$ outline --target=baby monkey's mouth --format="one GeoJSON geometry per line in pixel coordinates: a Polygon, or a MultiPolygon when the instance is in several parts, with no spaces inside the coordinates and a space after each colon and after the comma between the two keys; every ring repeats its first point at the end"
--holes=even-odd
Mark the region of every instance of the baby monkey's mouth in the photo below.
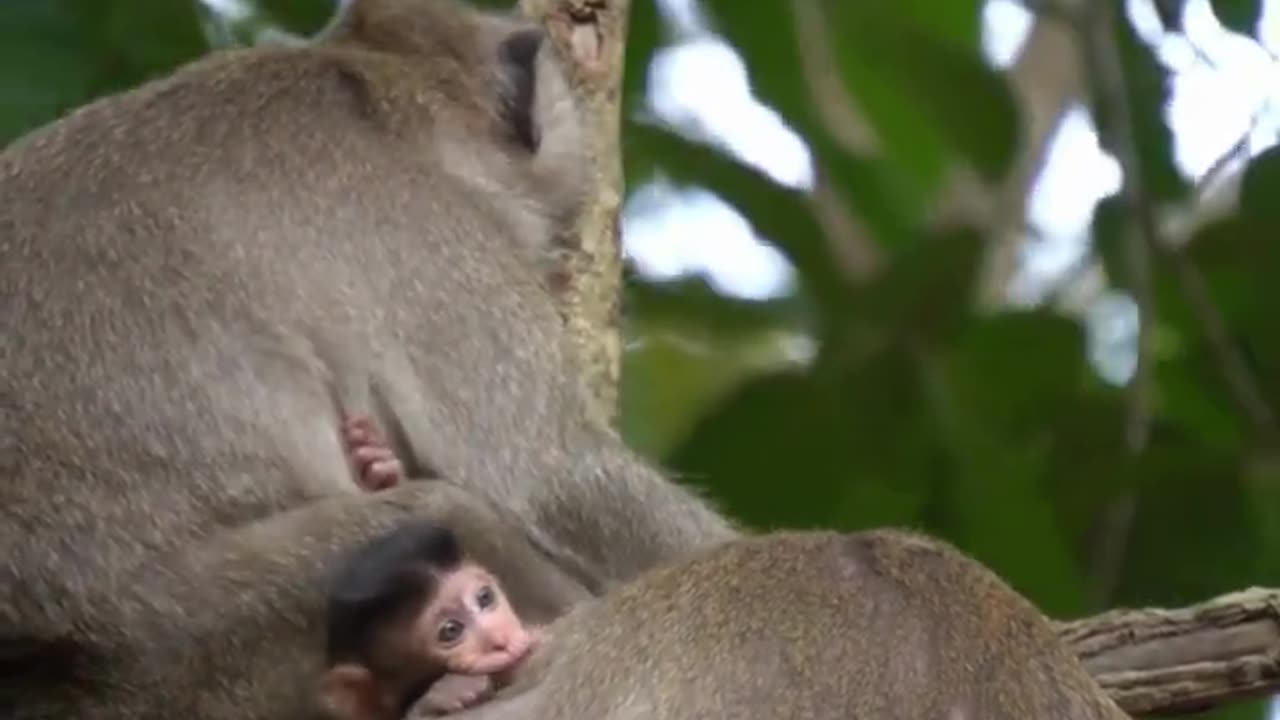
{"type": "Polygon", "coordinates": [[[460,672],[476,675],[499,674],[511,671],[518,667],[531,655],[536,643],[532,641],[520,643],[499,651],[491,651],[485,659],[470,665],[468,669],[460,672]]]}
{"type": "Polygon", "coordinates": [[[509,668],[515,669],[525,662],[532,653],[536,644],[535,642],[527,642],[520,647],[516,648],[511,651],[511,658],[509,668]]]}
{"type": "Polygon", "coordinates": [[[514,674],[518,672],[533,653],[537,646],[537,642],[528,642],[521,647],[514,649],[510,654],[510,660],[500,669],[492,674],[500,686],[508,684],[513,680],[514,674]]]}

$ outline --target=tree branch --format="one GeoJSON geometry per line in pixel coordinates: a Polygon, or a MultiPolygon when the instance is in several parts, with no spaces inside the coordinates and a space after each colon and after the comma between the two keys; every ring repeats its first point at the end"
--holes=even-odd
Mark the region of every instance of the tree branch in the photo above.
{"type": "Polygon", "coordinates": [[[1126,230],[1124,244],[1129,286],[1140,311],[1137,366],[1130,388],[1130,411],[1126,431],[1126,441],[1132,453],[1138,455],[1145,449],[1150,429],[1154,379],[1152,364],[1153,329],[1156,322],[1150,252],[1162,245],[1154,204],[1144,181],[1134,130],[1134,121],[1129,103],[1124,70],[1116,42],[1116,26],[1121,20],[1110,0],[1093,0],[1079,24],[1087,79],[1101,136],[1119,161],[1124,177],[1121,193],[1130,215],[1131,226],[1126,230]]]}
{"type": "Polygon", "coordinates": [[[1181,609],[1116,610],[1085,619],[1057,624],[1060,636],[1080,657],[1085,666],[1120,705],[1130,714],[1183,714],[1276,692],[1280,687],[1280,589],[1251,588],[1181,609]]]}
{"type": "MultiPolygon", "coordinates": [[[[1151,252],[1162,244],[1154,203],[1143,177],[1123,65],[1116,38],[1118,23],[1124,22],[1110,0],[1092,0],[1078,13],[1074,26],[1078,32],[1085,79],[1103,142],[1115,154],[1123,170],[1122,196],[1130,218],[1123,236],[1128,286],[1139,309],[1136,367],[1129,388],[1129,399],[1125,433],[1126,445],[1131,455],[1140,457],[1146,450],[1152,425],[1155,383],[1154,362],[1154,329],[1157,321],[1151,252]]],[[[1104,603],[1110,595],[1123,564],[1136,503],[1135,493],[1126,492],[1109,504],[1101,514],[1091,565],[1095,595],[1104,603]]]]}

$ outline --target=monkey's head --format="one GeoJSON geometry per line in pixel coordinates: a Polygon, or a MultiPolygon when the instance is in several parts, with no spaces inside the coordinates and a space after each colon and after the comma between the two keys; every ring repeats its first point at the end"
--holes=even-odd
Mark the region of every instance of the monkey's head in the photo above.
{"type": "Polygon", "coordinates": [[[590,147],[558,51],[539,24],[510,14],[487,13],[444,0],[351,0],[346,10],[326,34],[328,42],[357,44],[412,60],[408,65],[421,69],[413,80],[422,89],[413,100],[421,102],[436,135],[433,145],[445,170],[481,193],[492,193],[500,210],[517,212],[518,229],[527,232],[532,222],[543,235],[560,232],[579,210],[587,189],[590,147]]]}
{"type": "Polygon", "coordinates": [[[322,682],[322,701],[334,716],[346,718],[396,717],[444,674],[488,675],[508,670],[522,662],[532,649],[533,638],[516,615],[496,579],[487,570],[465,559],[452,531],[424,521],[407,524],[358,548],[335,575],[328,602],[328,669],[322,682]]]}

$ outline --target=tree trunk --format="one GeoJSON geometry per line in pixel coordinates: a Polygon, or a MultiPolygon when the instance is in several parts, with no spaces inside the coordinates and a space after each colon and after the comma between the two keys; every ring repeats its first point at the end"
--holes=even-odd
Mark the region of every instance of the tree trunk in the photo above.
{"type": "Polygon", "coordinates": [[[622,197],[622,174],[619,148],[621,95],[625,41],[630,0],[521,0],[521,9],[544,24],[568,64],[571,84],[582,108],[593,160],[592,189],[572,235],[563,239],[552,282],[558,292],[570,349],[583,369],[596,420],[609,424],[615,421],[622,348],[618,325],[621,296],[621,259],[618,215],[622,197]]]}

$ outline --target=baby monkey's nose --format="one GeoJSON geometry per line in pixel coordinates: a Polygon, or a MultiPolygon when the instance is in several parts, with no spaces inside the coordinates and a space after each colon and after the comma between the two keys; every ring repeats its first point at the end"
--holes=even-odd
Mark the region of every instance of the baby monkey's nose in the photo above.
{"type": "Polygon", "coordinates": [[[496,642],[495,649],[505,650],[515,655],[523,654],[528,648],[530,644],[530,638],[528,632],[522,628],[515,628],[500,634],[495,638],[496,642]]]}

